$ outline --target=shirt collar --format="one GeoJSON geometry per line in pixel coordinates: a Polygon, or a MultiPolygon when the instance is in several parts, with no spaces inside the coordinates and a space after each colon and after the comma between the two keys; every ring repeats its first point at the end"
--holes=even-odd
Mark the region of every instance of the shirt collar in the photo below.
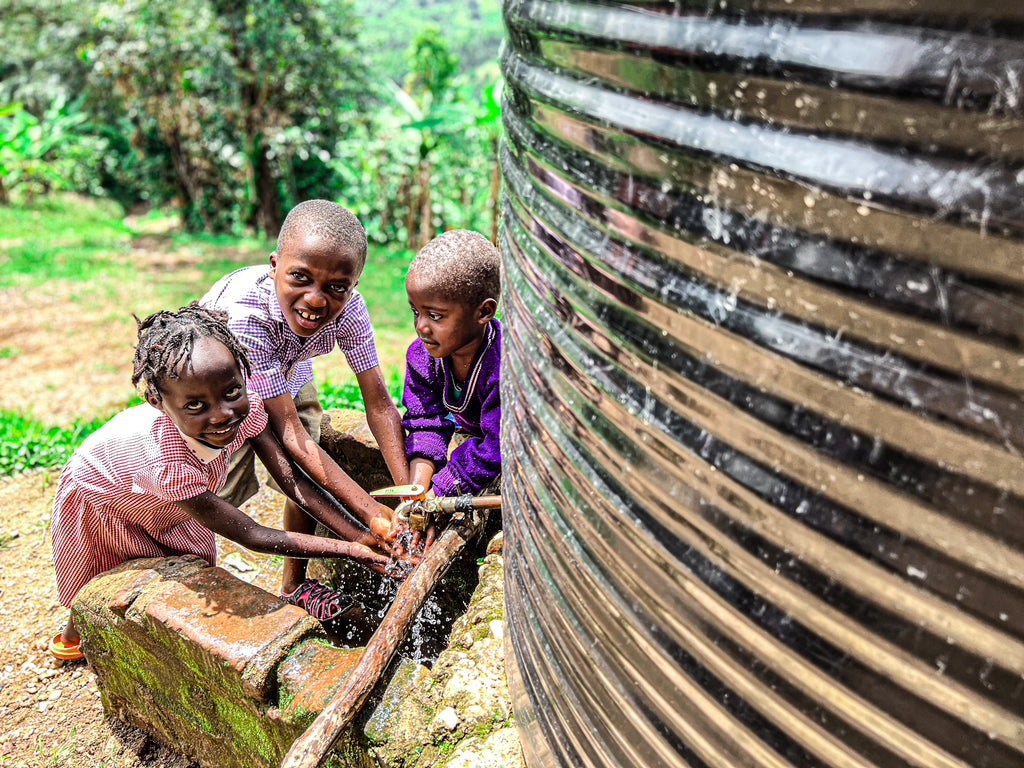
{"type": "Polygon", "coordinates": [[[223,453],[225,449],[217,449],[209,446],[181,432],[175,424],[175,427],[178,431],[186,445],[204,464],[208,464],[215,460],[223,453]]]}

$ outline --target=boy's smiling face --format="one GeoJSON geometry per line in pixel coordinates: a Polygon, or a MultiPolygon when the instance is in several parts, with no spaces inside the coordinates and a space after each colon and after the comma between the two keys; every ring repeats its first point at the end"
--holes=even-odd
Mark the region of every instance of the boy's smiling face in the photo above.
{"type": "Polygon", "coordinates": [[[289,328],[297,335],[304,338],[310,337],[325,325],[338,317],[358,283],[362,268],[356,256],[334,246],[325,238],[312,234],[297,234],[288,245],[270,255],[270,276],[274,280],[276,297],[289,328]]]}

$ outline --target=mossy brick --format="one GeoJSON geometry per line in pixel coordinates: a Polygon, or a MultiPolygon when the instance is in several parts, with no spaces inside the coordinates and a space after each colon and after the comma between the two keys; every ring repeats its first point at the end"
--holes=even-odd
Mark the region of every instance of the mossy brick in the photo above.
{"type": "Polygon", "coordinates": [[[149,601],[145,608],[147,630],[175,652],[181,661],[212,679],[218,679],[223,687],[264,702],[269,701],[274,693],[277,665],[300,639],[310,634],[323,632],[320,625],[303,610],[234,577],[220,568],[208,568],[185,577],[149,601]]]}
{"type": "MultiPolygon", "coordinates": [[[[323,630],[306,613],[194,557],[174,560],[133,561],[99,577],[81,592],[75,606],[83,639],[90,647],[88,659],[99,680],[105,710],[141,728],[204,765],[228,768],[263,768],[277,766],[302,728],[275,717],[277,665],[301,638],[323,630]]],[[[366,751],[353,747],[340,766],[368,766],[366,751]]]]}
{"type": "Polygon", "coordinates": [[[280,717],[285,721],[305,728],[340,689],[352,668],[359,661],[362,648],[347,649],[335,647],[317,639],[308,639],[296,645],[278,667],[278,699],[280,703],[280,717]]]}

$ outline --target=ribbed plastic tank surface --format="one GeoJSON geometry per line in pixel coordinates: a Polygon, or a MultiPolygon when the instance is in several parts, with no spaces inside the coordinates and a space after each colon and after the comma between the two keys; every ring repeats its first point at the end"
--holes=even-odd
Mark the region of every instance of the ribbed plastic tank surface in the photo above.
{"type": "Polygon", "coordinates": [[[503,179],[503,434],[507,656],[516,719],[529,767],[636,768],[659,766],[1021,768],[1024,757],[1024,3],[998,0],[734,0],[665,3],[505,0],[503,179]]]}

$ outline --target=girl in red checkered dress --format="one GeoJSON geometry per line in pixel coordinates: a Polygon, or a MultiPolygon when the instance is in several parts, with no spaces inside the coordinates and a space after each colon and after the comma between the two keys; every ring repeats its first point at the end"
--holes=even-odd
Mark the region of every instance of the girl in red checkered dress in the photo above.
{"type": "MultiPolygon", "coordinates": [[[[245,352],[226,325],[224,314],[192,304],[175,312],[160,311],[140,322],[132,382],[145,384],[145,402],[120,413],[86,439],[63,468],[53,503],[51,540],[60,604],[69,607],[80,588],[94,576],[130,559],[193,554],[215,564],[215,533],[254,551],[298,558],[347,556],[383,572],[388,558],[373,549],[381,540],[358,525],[345,509],[306,477],[287,456],[268,425],[267,414],[259,397],[246,391],[244,373],[250,372],[245,352]],[[225,479],[230,454],[248,440],[272,476],[295,502],[342,537],[344,541],[264,527],[216,495],[225,479]]],[[[290,600],[322,619],[336,618],[354,605],[352,599],[315,582],[290,600]]],[[[50,651],[61,659],[80,658],[79,635],[70,616],[66,626],[52,641],[50,651]]]]}

